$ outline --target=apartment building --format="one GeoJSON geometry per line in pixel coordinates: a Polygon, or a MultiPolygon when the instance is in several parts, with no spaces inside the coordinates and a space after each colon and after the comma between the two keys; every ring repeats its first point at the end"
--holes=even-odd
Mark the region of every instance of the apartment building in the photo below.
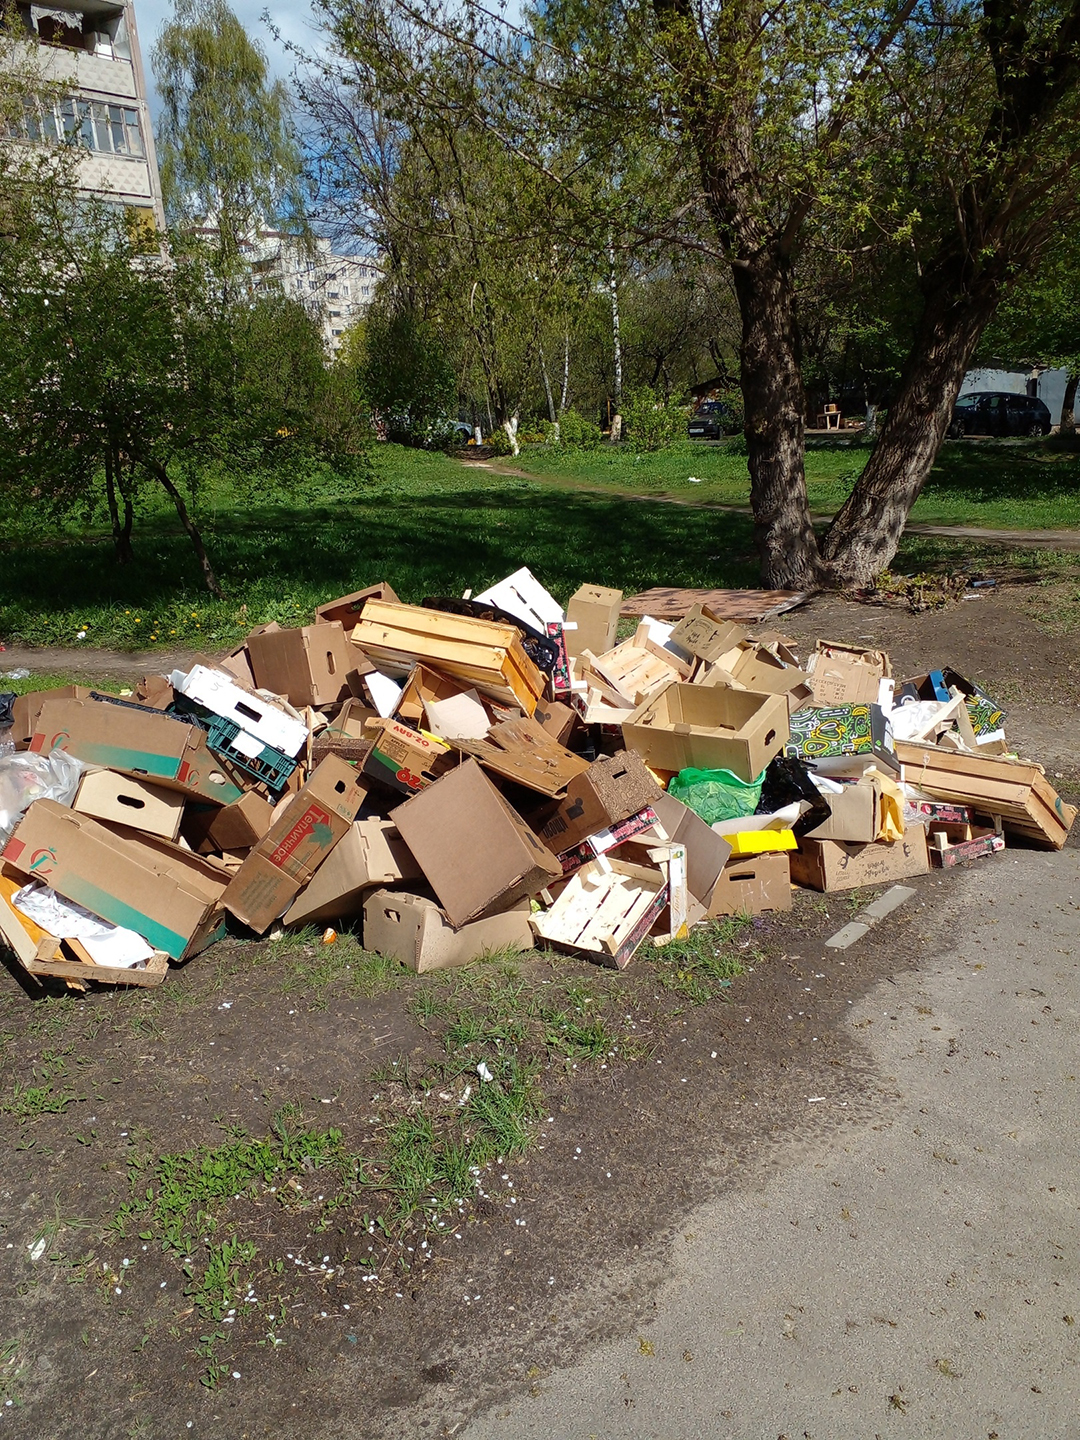
{"type": "Polygon", "coordinates": [[[27,111],[24,138],[35,142],[76,139],[82,150],[78,167],[78,188],[100,198],[146,212],[160,228],[164,226],[162,197],[147,99],[147,89],[132,0],[57,0],[49,6],[19,3],[14,9],[27,42],[37,47],[41,77],[71,90],[70,95],[52,104],[39,104],[27,111]]]}
{"type": "Polygon", "coordinates": [[[370,305],[381,271],[375,262],[364,258],[333,253],[330,240],[318,238],[310,249],[299,243],[294,237],[278,231],[262,231],[251,246],[253,283],[256,289],[276,290],[300,301],[320,319],[328,349],[334,353],[341,347],[343,333],[370,305]]]}

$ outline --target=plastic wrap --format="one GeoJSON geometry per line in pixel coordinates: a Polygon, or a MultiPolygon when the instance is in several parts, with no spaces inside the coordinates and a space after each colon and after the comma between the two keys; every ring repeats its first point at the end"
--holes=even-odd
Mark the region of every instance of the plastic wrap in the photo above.
{"type": "Polygon", "coordinates": [[[753,781],[747,782],[726,769],[704,770],[689,768],[681,771],[669,782],[668,791],[708,824],[753,815],[758,808],[765,771],[753,781]]]}
{"type": "Polygon", "coordinates": [[[26,752],[15,752],[0,756],[0,849],[4,846],[31,804],[38,799],[51,799],[62,805],[70,806],[76,794],[81,777],[86,768],[81,761],[61,750],[53,750],[49,755],[42,755],[26,752]]]}

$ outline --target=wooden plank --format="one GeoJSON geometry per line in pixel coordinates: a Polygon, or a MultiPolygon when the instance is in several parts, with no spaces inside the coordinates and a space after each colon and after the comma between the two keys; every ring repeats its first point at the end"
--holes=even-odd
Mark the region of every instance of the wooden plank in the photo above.
{"type": "Polygon", "coordinates": [[[365,605],[352,637],[357,643],[364,644],[357,637],[357,632],[379,624],[409,632],[419,636],[437,636],[447,639],[506,647],[519,638],[519,631],[512,625],[416,606],[402,605],[384,601],[369,600],[365,605]]]}
{"type": "MultiPolygon", "coordinates": [[[[72,958],[41,958],[29,962],[26,967],[35,976],[48,976],[83,982],[90,980],[100,984],[126,985],[147,988],[159,985],[165,980],[169,970],[169,958],[162,952],[155,952],[142,970],[97,965],[72,958]]],[[[63,954],[69,942],[61,942],[59,953],[63,954]]]]}

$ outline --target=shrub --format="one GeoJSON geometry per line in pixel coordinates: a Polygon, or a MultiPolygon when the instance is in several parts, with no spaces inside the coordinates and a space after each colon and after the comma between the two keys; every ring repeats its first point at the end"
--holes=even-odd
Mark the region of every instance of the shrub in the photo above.
{"type": "Polygon", "coordinates": [[[602,435],[600,427],[571,408],[564,412],[560,420],[560,440],[563,445],[572,449],[594,449],[601,443],[602,435]]]}
{"type": "Polygon", "coordinates": [[[623,416],[624,432],[634,448],[640,451],[656,451],[686,437],[687,410],[685,406],[660,396],[649,387],[642,387],[629,392],[624,401],[622,412],[623,416]]]}

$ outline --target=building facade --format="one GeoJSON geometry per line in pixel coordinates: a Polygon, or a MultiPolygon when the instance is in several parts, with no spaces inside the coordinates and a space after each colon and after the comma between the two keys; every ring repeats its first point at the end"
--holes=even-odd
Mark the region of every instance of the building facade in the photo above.
{"type": "Polygon", "coordinates": [[[327,348],[333,353],[340,348],[345,331],[365,312],[372,299],[382,271],[374,261],[360,257],[334,254],[329,240],[319,238],[308,248],[294,237],[279,231],[262,231],[251,246],[252,276],[255,290],[276,291],[300,302],[320,319],[327,348]]]}
{"type": "Polygon", "coordinates": [[[63,99],[27,108],[24,138],[32,143],[74,139],[81,149],[76,182],[83,192],[145,213],[159,228],[164,226],[162,196],[147,98],[147,89],[132,0],[57,0],[48,6],[17,4],[18,24],[28,43],[37,47],[38,68],[42,79],[71,92],[63,99]]]}

